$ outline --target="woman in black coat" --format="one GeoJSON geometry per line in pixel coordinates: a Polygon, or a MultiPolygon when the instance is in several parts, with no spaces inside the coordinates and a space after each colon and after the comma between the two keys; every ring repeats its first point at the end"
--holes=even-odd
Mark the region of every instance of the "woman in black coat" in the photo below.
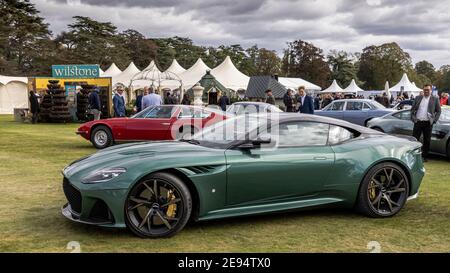
{"type": "Polygon", "coordinates": [[[29,101],[30,103],[30,111],[32,114],[32,123],[34,124],[37,122],[38,114],[40,110],[38,99],[33,91],[30,91],[29,101]]]}

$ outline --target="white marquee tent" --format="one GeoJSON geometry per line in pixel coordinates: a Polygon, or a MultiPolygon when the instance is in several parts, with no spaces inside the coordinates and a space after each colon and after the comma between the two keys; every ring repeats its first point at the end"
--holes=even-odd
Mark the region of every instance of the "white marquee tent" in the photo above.
{"type": "Polygon", "coordinates": [[[216,79],[218,81],[227,88],[231,89],[236,91],[240,89],[247,89],[247,87],[250,79],[251,78],[239,71],[235,66],[231,60],[231,59],[228,55],[223,62],[211,71],[211,75],[213,75],[216,79]]]}
{"type": "Polygon", "coordinates": [[[110,67],[105,71],[103,72],[103,76],[106,77],[115,77],[121,74],[123,72],[114,64],[116,63],[112,63],[110,67]]]}
{"type": "Polygon", "coordinates": [[[354,79],[352,79],[352,80],[348,87],[343,90],[344,93],[348,93],[357,94],[360,92],[361,92],[365,91],[359,87],[356,83],[354,79]]]}
{"type": "Polygon", "coordinates": [[[322,90],[323,89],[319,86],[307,81],[300,78],[299,78],[280,77],[279,76],[278,81],[287,88],[290,89],[297,90],[299,86],[304,86],[307,92],[314,92],[322,90]]]}
{"type": "Polygon", "coordinates": [[[0,114],[13,114],[14,108],[28,108],[28,90],[27,86],[28,82],[28,78],[24,77],[14,77],[4,76],[0,75],[0,114]]]}
{"type": "Polygon", "coordinates": [[[205,75],[208,70],[211,70],[203,61],[200,57],[194,65],[178,76],[182,79],[183,84],[186,89],[189,89],[202,79],[201,78],[205,75]]]}
{"type": "Polygon", "coordinates": [[[174,59],[168,69],[165,70],[165,72],[171,72],[175,74],[179,75],[186,71],[186,69],[185,69],[178,63],[176,59],[174,59]]]}
{"type": "Polygon", "coordinates": [[[333,80],[333,84],[332,82],[331,86],[324,90],[319,93],[342,93],[344,92],[344,88],[343,90],[339,85],[336,80],[333,80]]]}
{"type": "Polygon", "coordinates": [[[129,86],[132,78],[141,71],[137,68],[133,62],[131,62],[125,70],[121,73],[115,77],[113,77],[112,82],[113,86],[120,83],[121,84],[122,84],[125,86],[129,86]]]}
{"type": "Polygon", "coordinates": [[[400,92],[406,92],[411,94],[411,93],[415,96],[419,95],[420,91],[423,91],[410,81],[406,73],[404,73],[402,78],[401,78],[400,82],[396,84],[396,85],[389,89],[390,92],[398,94],[400,92]]]}

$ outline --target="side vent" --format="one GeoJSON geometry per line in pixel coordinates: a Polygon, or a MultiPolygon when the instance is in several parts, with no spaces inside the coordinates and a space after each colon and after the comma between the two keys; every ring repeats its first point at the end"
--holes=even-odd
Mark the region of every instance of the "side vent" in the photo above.
{"type": "Polygon", "coordinates": [[[202,166],[196,166],[186,167],[184,168],[194,173],[195,174],[204,174],[213,172],[217,169],[216,168],[220,167],[220,165],[206,165],[202,166]]]}

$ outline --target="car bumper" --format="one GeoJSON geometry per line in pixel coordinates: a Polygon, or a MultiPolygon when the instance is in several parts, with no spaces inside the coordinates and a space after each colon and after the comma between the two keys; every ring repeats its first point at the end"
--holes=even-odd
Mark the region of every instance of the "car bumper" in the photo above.
{"type": "Polygon", "coordinates": [[[415,193],[417,194],[412,195],[407,198],[407,201],[410,201],[418,198],[419,194],[419,192],[415,193]]]}
{"type": "Polygon", "coordinates": [[[123,210],[127,189],[120,189],[114,190],[91,188],[96,185],[83,185],[80,183],[73,183],[64,177],[63,182],[63,190],[68,203],[63,206],[61,210],[63,216],[72,221],[80,223],[106,227],[113,227],[122,228],[126,227],[124,219],[124,210],[123,210]]]}
{"type": "Polygon", "coordinates": [[[86,139],[89,139],[89,131],[76,131],[75,134],[79,135],[86,139]]]}

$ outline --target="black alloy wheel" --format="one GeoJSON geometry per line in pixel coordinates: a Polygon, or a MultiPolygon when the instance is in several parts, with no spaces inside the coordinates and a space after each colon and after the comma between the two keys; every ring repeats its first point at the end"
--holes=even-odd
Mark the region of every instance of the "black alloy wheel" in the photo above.
{"type": "Polygon", "coordinates": [[[385,163],[374,166],[368,173],[364,179],[359,191],[357,207],[363,213],[371,217],[389,217],[398,213],[404,206],[407,200],[409,192],[409,181],[404,171],[398,166],[392,163],[385,163]]]}
{"type": "Polygon", "coordinates": [[[188,221],[192,210],[192,203],[191,196],[188,189],[182,181],[177,177],[168,173],[156,173],[137,183],[130,192],[126,201],[125,208],[125,213],[127,225],[132,232],[141,237],[148,238],[152,238],[169,237],[174,235],[182,229],[188,221]]]}

